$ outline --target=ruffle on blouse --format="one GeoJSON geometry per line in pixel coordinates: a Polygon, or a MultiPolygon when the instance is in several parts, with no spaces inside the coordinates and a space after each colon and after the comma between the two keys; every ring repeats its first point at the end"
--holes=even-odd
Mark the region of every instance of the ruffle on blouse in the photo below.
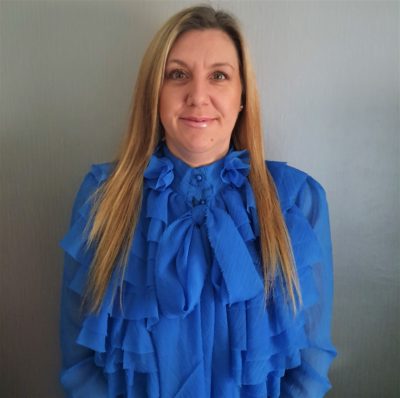
{"type": "MultiPolygon", "coordinates": [[[[293,249],[304,304],[294,317],[282,286],[278,279],[265,308],[262,274],[259,253],[257,212],[252,190],[247,178],[249,167],[247,151],[232,151],[226,156],[220,176],[224,186],[208,205],[189,206],[180,194],[171,188],[174,177],[173,163],[159,152],[153,155],[145,172],[144,218],[140,223],[146,223],[145,233],[138,227],[135,233],[127,267],[122,283],[115,273],[108,288],[99,314],[85,316],[77,343],[95,351],[95,361],[108,378],[109,397],[125,396],[134,398],[135,373],[147,374],[147,397],[159,397],[160,391],[156,354],[151,337],[151,330],[161,316],[172,319],[187,317],[198,304],[209,271],[216,296],[226,307],[229,331],[231,374],[241,391],[241,397],[279,397],[281,380],[286,370],[299,366],[301,362],[301,350],[309,346],[305,329],[306,311],[319,299],[311,267],[322,260],[320,247],[308,220],[294,202],[307,178],[306,174],[276,162],[267,162],[276,184],[293,249]],[[177,209],[186,209],[179,217],[174,217],[177,209]],[[122,309],[119,299],[122,288],[122,309]]],[[[79,209],[79,216],[62,242],[63,249],[81,265],[68,287],[82,296],[93,254],[93,249],[85,250],[87,237],[82,234],[89,216],[90,202],[79,209]]],[[[110,171],[109,165],[101,165],[91,168],[99,185],[104,182],[110,171]]],[[[321,376],[321,383],[330,383],[321,376]]]]}
{"type": "MultiPolygon", "coordinates": [[[[135,236],[133,249],[130,255],[128,272],[125,273],[123,283],[115,272],[108,287],[99,313],[86,315],[83,320],[80,332],[76,341],[80,345],[87,347],[95,352],[94,357],[95,364],[102,368],[107,379],[108,397],[118,397],[122,395],[130,398],[134,398],[134,387],[136,374],[146,374],[146,388],[145,395],[151,398],[159,396],[159,383],[157,364],[154,347],[147,326],[149,322],[154,322],[158,320],[158,309],[154,289],[153,279],[150,272],[146,272],[146,263],[142,249],[141,234],[139,230],[135,236]],[[122,309],[119,302],[123,303],[122,309]],[[122,290],[122,300],[120,300],[122,290]]],[[[86,249],[87,236],[82,233],[89,218],[92,203],[88,201],[79,209],[72,226],[60,244],[63,248],[79,265],[77,270],[68,287],[73,291],[83,297],[89,270],[94,254],[93,248],[86,249]]],[[[109,164],[93,165],[91,171],[99,186],[105,181],[109,174],[111,169],[109,164]]]]}

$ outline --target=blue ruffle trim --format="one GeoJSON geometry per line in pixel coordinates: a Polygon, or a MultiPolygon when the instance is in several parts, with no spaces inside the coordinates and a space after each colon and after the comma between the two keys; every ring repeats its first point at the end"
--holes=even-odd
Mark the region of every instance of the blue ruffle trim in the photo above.
{"type": "MultiPolygon", "coordinates": [[[[151,398],[159,397],[158,374],[155,352],[148,328],[150,324],[157,322],[159,316],[152,275],[146,271],[146,263],[143,257],[140,229],[135,236],[133,249],[129,258],[129,266],[121,284],[119,276],[115,273],[108,288],[99,315],[92,314],[85,316],[77,339],[77,343],[94,351],[94,361],[98,367],[103,368],[103,372],[107,379],[108,397],[113,398],[122,395],[130,398],[134,398],[134,390],[135,374],[146,374],[147,396],[151,398]],[[121,290],[123,299],[120,301],[121,290]],[[122,309],[119,302],[123,303],[122,309]]],[[[94,253],[92,248],[86,249],[87,236],[82,234],[89,216],[91,206],[88,201],[78,211],[78,215],[61,243],[62,248],[80,265],[68,288],[83,297],[89,269],[94,253]]],[[[95,176],[98,186],[106,180],[109,170],[109,165],[93,166],[91,173],[95,176]]]]}
{"type": "MultiPolygon", "coordinates": [[[[139,227],[134,237],[127,268],[122,283],[116,273],[113,277],[98,315],[89,314],[84,318],[77,343],[95,351],[95,364],[102,368],[108,380],[109,397],[123,396],[134,398],[135,373],[146,374],[147,397],[160,397],[160,389],[156,355],[151,336],[151,330],[161,316],[172,318],[186,317],[199,302],[204,282],[211,262],[211,280],[217,294],[226,307],[231,345],[231,375],[241,389],[241,397],[280,397],[280,380],[286,370],[299,366],[301,350],[309,346],[304,326],[306,310],[318,299],[312,271],[313,264],[322,260],[319,244],[307,220],[295,203],[296,196],[307,178],[306,174],[289,175],[295,170],[275,163],[269,167],[276,183],[293,248],[303,299],[303,305],[295,318],[288,306],[281,284],[277,282],[265,310],[263,287],[258,250],[258,222],[252,189],[247,179],[248,167],[247,153],[243,151],[229,153],[221,177],[226,185],[211,205],[188,208],[176,218],[173,209],[184,209],[188,206],[181,197],[170,188],[173,177],[173,169],[168,159],[153,157],[145,174],[145,191],[141,224],[147,225],[146,236],[139,227]],[[202,256],[190,250],[199,245],[204,247],[202,256]],[[122,310],[119,302],[122,290],[122,310]],[[207,228],[200,228],[204,222],[207,228]]],[[[93,248],[86,249],[87,237],[82,234],[90,213],[90,203],[85,203],[61,244],[64,250],[81,265],[68,287],[79,295],[83,294],[93,253],[93,248]]],[[[111,168],[103,165],[93,167],[92,171],[99,186],[106,178],[111,168]]]]}

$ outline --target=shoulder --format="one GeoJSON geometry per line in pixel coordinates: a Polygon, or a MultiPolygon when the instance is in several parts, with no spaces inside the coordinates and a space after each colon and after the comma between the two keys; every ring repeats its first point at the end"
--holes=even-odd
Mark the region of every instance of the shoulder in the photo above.
{"type": "Polygon", "coordinates": [[[107,179],[111,172],[115,164],[110,162],[108,163],[104,163],[92,164],[89,169],[84,176],[81,182],[78,190],[76,194],[73,206],[72,213],[72,220],[74,219],[78,212],[90,199],[92,195],[101,184],[107,179]]]}
{"type": "Polygon", "coordinates": [[[110,162],[105,163],[100,163],[91,165],[88,171],[84,176],[81,183],[80,190],[88,190],[97,188],[100,185],[108,178],[112,171],[114,164],[110,162]]]}
{"type": "Polygon", "coordinates": [[[266,166],[274,181],[282,208],[282,210],[287,210],[293,206],[296,205],[303,208],[317,206],[319,202],[326,200],[326,194],[324,189],[320,183],[306,172],[291,166],[285,162],[271,161],[266,161],[266,166]]]}
{"type": "Polygon", "coordinates": [[[78,192],[78,197],[83,197],[81,196],[87,197],[105,181],[111,173],[113,167],[113,163],[99,163],[97,164],[92,164],[89,169],[89,170],[84,176],[81,182],[78,192]]]}
{"type": "Polygon", "coordinates": [[[98,184],[102,183],[103,182],[108,178],[112,171],[114,166],[114,163],[110,162],[104,162],[106,163],[102,163],[92,164],[86,176],[90,177],[91,178],[98,184]]]}

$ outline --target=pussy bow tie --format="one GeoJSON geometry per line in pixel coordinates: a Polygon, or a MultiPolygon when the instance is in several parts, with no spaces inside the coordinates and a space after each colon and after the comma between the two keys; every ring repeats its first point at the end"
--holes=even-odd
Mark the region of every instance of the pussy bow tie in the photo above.
{"type": "Polygon", "coordinates": [[[199,301],[208,272],[210,272],[212,284],[224,303],[231,304],[253,298],[263,290],[263,283],[249,248],[255,239],[251,218],[255,213],[255,206],[251,187],[247,178],[249,171],[248,151],[231,151],[225,158],[220,174],[223,185],[218,194],[218,200],[213,199],[207,204],[191,207],[167,226],[170,207],[180,194],[174,191],[171,186],[174,179],[174,165],[170,158],[153,155],[145,172],[145,187],[149,188],[147,207],[147,215],[150,219],[149,224],[149,232],[150,240],[159,243],[154,246],[154,272],[156,291],[161,312],[168,318],[184,317],[192,311],[199,301]]]}

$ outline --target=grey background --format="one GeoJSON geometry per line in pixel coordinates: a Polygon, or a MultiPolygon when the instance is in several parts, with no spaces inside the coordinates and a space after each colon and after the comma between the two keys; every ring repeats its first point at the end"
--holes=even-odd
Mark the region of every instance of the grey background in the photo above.
{"type": "MultiPolygon", "coordinates": [[[[286,161],[308,172],[324,185],[329,199],[335,266],[335,302],[333,335],[339,354],[330,374],[334,387],[328,397],[399,397],[399,180],[399,2],[336,1],[296,2],[243,1],[238,2],[216,2],[233,11],[241,20],[252,52],[261,94],[268,158],[286,161]]],[[[59,385],[58,311],[62,256],[58,243],[66,230],[74,195],[90,164],[110,160],[125,129],[135,76],[146,45],[165,18],[193,1],[168,1],[0,1],[0,120],[1,137],[0,168],[1,209],[0,332],[0,397],[61,397],[59,385]]]]}

